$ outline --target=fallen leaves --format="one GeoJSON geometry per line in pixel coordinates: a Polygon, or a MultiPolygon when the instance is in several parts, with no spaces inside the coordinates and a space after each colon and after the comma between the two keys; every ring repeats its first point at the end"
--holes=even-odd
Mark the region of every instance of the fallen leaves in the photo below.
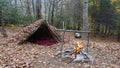
{"type": "MultiPolygon", "coordinates": [[[[51,46],[41,46],[34,44],[29,43],[21,45],[19,45],[15,42],[12,41],[16,41],[12,38],[13,39],[9,42],[11,43],[5,43],[7,46],[1,44],[0,47],[0,68],[46,68],[44,67],[49,68],[79,68],[77,67],[86,68],[120,68],[120,45],[119,43],[109,42],[100,42],[90,41],[89,50],[89,54],[94,57],[94,62],[92,63],[93,62],[87,63],[69,63],[69,64],[65,62],[60,62],[59,63],[58,58],[55,58],[55,54],[60,48],[59,44],[58,44],[51,46]]],[[[74,40],[70,42],[72,43],[65,43],[63,51],[64,50],[74,48],[76,41],[79,41],[79,39],[72,38],[69,40],[74,40]]],[[[86,43],[86,41],[82,41],[85,43],[86,43]]]]}

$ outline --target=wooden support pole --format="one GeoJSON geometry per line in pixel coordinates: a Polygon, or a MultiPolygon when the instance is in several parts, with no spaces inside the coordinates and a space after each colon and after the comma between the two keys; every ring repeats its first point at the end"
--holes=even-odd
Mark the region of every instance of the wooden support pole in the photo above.
{"type": "Polygon", "coordinates": [[[61,45],[60,50],[61,54],[60,52],[60,59],[61,57],[60,61],[62,61],[62,55],[64,42],[64,36],[66,31],[65,24],[63,21],[63,28],[64,30],[62,36],[61,45]]]}
{"type": "Polygon", "coordinates": [[[56,29],[57,31],[61,31],[72,32],[84,33],[90,33],[90,31],[85,31],[73,30],[68,30],[60,29],[56,29]]]}

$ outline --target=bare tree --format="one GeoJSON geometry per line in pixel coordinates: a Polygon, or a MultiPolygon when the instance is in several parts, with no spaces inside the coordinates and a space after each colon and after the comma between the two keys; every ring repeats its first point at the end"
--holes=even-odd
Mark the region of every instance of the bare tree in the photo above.
{"type": "Polygon", "coordinates": [[[19,0],[21,5],[22,10],[24,10],[23,7],[24,7],[23,4],[21,0],[19,0]]]}
{"type": "Polygon", "coordinates": [[[51,22],[50,20],[51,18],[51,12],[52,4],[52,0],[47,1],[49,2],[48,11],[48,22],[52,23],[51,22]]]}
{"type": "Polygon", "coordinates": [[[36,16],[36,14],[35,11],[36,13],[35,8],[34,0],[32,0],[32,4],[33,12],[34,19],[36,16]]]}
{"type": "Polygon", "coordinates": [[[27,6],[26,13],[29,17],[32,23],[32,18],[30,6],[30,1],[29,0],[25,1],[27,2],[27,6]]]}
{"type": "Polygon", "coordinates": [[[36,19],[41,19],[42,17],[41,11],[42,5],[42,1],[40,0],[36,0],[36,19]]]}
{"type": "MultiPolygon", "coordinates": [[[[17,0],[13,0],[15,1],[14,13],[17,14],[17,0]]],[[[18,21],[16,16],[14,14],[14,22],[18,21]]]]}
{"type": "Polygon", "coordinates": [[[47,20],[47,12],[48,8],[47,10],[48,4],[47,0],[44,0],[44,8],[45,8],[44,12],[45,16],[45,20],[47,20]]]}
{"type": "Polygon", "coordinates": [[[55,4],[55,0],[52,1],[52,5],[51,16],[51,24],[54,24],[54,14],[55,4]]]}
{"type": "MultiPolygon", "coordinates": [[[[117,40],[120,41],[120,31],[119,29],[118,31],[118,35],[117,40]]],[[[120,30],[120,25],[119,24],[119,28],[120,30]]]]}

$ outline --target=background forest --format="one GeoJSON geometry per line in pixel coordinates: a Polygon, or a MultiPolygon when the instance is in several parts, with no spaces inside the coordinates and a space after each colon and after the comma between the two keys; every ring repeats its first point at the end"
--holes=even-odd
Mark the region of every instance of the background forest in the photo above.
{"type": "MultiPolygon", "coordinates": [[[[49,24],[56,26],[58,28],[63,28],[63,22],[64,22],[67,29],[81,30],[83,27],[83,0],[0,0],[0,23],[2,27],[1,29],[2,35],[3,33],[6,37],[5,33],[4,26],[8,25],[13,26],[24,26],[28,25],[33,22],[37,20],[42,18],[42,19],[46,20],[49,24]]],[[[93,35],[94,36],[99,35],[103,38],[113,35],[115,35],[117,36],[117,40],[120,41],[120,0],[89,0],[89,12],[88,10],[89,18],[89,29],[93,35]]]]}
{"type": "Polygon", "coordinates": [[[0,0],[0,68],[120,68],[120,0],[0,0]],[[54,29],[54,26],[59,29],[58,30],[54,29]],[[51,25],[46,25],[45,22],[46,22],[51,25]],[[79,60],[75,62],[74,60],[79,60]],[[87,33],[90,32],[90,34],[87,33]]]}

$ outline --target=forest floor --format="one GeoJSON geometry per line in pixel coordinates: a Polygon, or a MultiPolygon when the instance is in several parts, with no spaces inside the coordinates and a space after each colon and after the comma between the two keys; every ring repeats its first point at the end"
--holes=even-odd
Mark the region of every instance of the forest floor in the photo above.
{"type": "MultiPolygon", "coordinates": [[[[110,37],[104,40],[99,37],[93,38],[94,37],[90,37],[89,49],[89,53],[94,59],[94,61],[93,62],[85,63],[73,63],[59,62],[58,59],[56,59],[55,53],[60,50],[60,43],[56,44],[52,46],[42,46],[35,44],[29,43],[21,45],[19,45],[12,43],[9,45],[8,46],[4,45],[0,45],[0,68],[120,68],[120,43],[115,40],[114,37],[110,37]]],[[[74,48],[76,42],[81,40],[79,39],[74,38],[74,33],[66,33],[66,37],[69,38],[70,36],[70,41],[67,41],[64,45],[64,50],[70,48],[74,48]]],[[[22,28],[14,29],[16,28],[8,28],[7,31],[9,37],[7,38],[3,38],[1,34],[0,37],[0,42],[4,42],[7,39],[12,35],[16,33],[22,28]]]]}

